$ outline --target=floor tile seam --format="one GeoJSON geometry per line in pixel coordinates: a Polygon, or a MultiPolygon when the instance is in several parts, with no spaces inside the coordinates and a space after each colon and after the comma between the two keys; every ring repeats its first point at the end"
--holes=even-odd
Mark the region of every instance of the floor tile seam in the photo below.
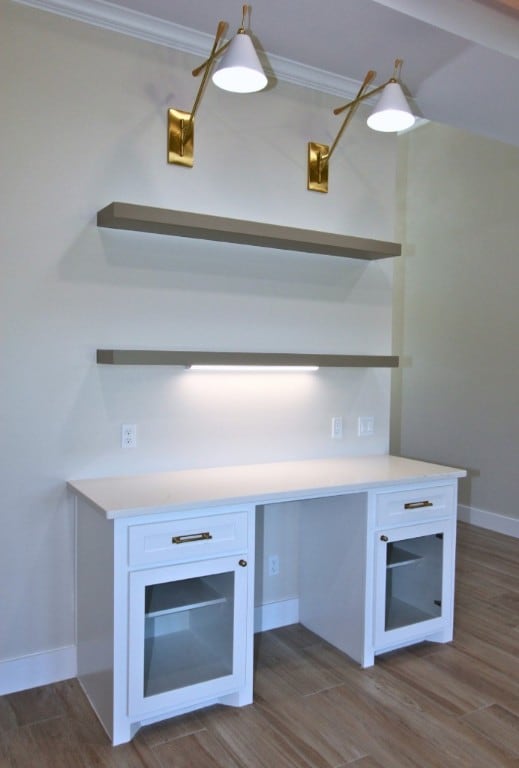
{"type": "Polygon", "coordinates": [[[518,709],[516,710],[511,709],[507,704],[497,700],[480,708],[475,710],[471,713],[466,713],[468,714],[462,716],[462,719],[480,711],[483,711],[492,707],[497,707],[507,712],[506,713],[519,720],[519,696],[518,699],[518,709]]]}
{"type": "MultiPolygon", "coordinates": [[[[515,662],[519,653],[519,638],[516,639],[511,633],[501,632],[497,638],[490,637],[480,630],[475,630],[469,634],[472,639],[484,644],[489,648],[496,651],[500,657],[510,657],[511,661],[515,662]],[[507,647],[503,647],[503,641],[507,640],[507,647]],[[515,647],[509,647],[512,640],[511,645],[515,647]],[[515,646],[517,641],[517,648],[515,646]]],[[[486,664],[493,669],[500,669],[493,664],[491,659],[487,661],[480,658],[480,662],[486,664]]],[[[466,649],[462,649],[459,645],[455,645],[456,649],[465,653],[469,653],[466,649]]],[[[459,630],[464,631],[464,627],[458,627],[459,630]]],[[[463,642],[463,640],[453,641],[458,643],[463,642]]]]}
{"type": "Polygon", "coordinates": [[[480,738],[481,738],[489,744],[502,750],[512,759],[519,758],[519,749],[509,749],[509,747],[496,739],[494,739],[492,734],[484,730],[471,722],[468,718],[468,716],[464,716],[460,719],[466,725],[480,738]]]}
{"type": "Polygon", "coordinates": [[[58,715],[53,715],[22,723],[17,723],[12,730],[20,730],[27,729],[31,727],[50,722],[56,720],[65,719],[75,719],[66,714],[60,714],[58,715]]]}
{"type": "Polygon", "coordinates": [[[465,721],[472,716],[477,713],[482,713],[489,709],[493,706],[497,705],[500,706],[497,701],[492,701],[474,709],[459,715],[458,719],[461,721],[465,721]]]}
{"type": "Polygon", "coordinates": [[[208,731],[208,727],[202,725],[201,726],[177,735],[158,740],[151,743],[146,742],[145,740],[140,740],[147,748],[152,750],[157,747],[185,738],[204,731],[208,731]]]}
{"type": "MultiPolygon", "coordinates": [[[[184,735],[187,738],[205,731],[211,737],[215,740],[224,752],[233,762],[237,768],[248,768],[248,766],[242,762],[228,741],[220,735],[220,730],[218,726],[212,728],[204,726],[203,731],[197,731],[193,733],[184,735]]],[[[157,748],[170,744],[175,741],[175,739],[168,742],[164,742],[163,744],[157,745],[157,748]]],[[[163,766],[163,768],[171,768],[168,764],[167,766],[163,766]]],[[[162,761],[160,761],[162,766],[162,761]]]]}
{"type": "MultiPolygon", "coordinates": [[[[426,690],[416,690],[413,680],[394,674],[389,670],[385,669],[383,671],[386,682],[396,681],[397,687],[402,686],[402,693],[405,698],[402,702],[403,710],[399,716],[399,720],[407,727],[414,729],[413,721],[416,717],[428,720],[433,720],[442,728],[450,720],[455,720],[465,713],[458,707],[457,711],[445,704],[433,694],[428,694],[426,690]]],[[[369,700],[371,693],[362,690],[361,694],[369,700]]]]}
{"type": "Polygon", "coordinates": [[[213,736],[220,746],[225,752],[231,758],[238,768],[249,768],[251,767],[241,761],[237,753],[225,738],[220,735],[218,727],[208,732],[213,736]]]}
{"type": "Polygon", "coordinates": [[[306,698],[310,696],[318,695],[335,689],[339,688],[348,684],[348,680],[346,679],[339,682],[325,686],[321,688],[311,691],[305,694],[300,694],[301,698],[306,698]]]}

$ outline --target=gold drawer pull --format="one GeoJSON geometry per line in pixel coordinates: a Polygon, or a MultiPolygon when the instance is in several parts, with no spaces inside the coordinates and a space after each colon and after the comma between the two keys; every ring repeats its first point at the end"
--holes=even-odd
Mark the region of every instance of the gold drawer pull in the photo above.
{"type": "Polygon", "coordinates": [[[194,534],[189,534],[177,536],[172,537],[172,544],[178,544],[212,539],[212,535],[208,532],[202,532],[194,534]]]}
{"type": "Polygon", "coordinates": [[[405,503],[404,508],[407,509],[415,509],[434,506],[432,502],[427,500],[422,501],[412,502],[405,503]]]}

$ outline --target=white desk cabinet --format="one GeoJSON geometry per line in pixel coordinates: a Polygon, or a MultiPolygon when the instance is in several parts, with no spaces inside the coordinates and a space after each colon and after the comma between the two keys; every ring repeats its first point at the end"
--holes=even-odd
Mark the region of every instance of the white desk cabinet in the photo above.
{"type": "Polygon", "coordinates": [[[300,532],[299,615],[301,623],[347,654],[364,667],[371,666],[377,654],[423,640],[446,642],[452,640],[456,518],[456,480],[448,484],[432,485],[427,483],[378,491],[374,490],[303,502],[300,515],[300,532]]]}
{"type": "Polygon", "coordinates": [[[82,685],[114,744],[129,741],[141,725],[178,714],[213,702],[240,705],[252,702],[254,535],[254,507],[250,505],[183,512],[171,512],[107,521],[83,499],[77,503],[78,561],[77,599],[78,617],[78,675],[82,685]]]}
{"type": "Polygon", "coordinates": [[[281,501],[300,501],[299,537],[299,621],[365,666],[373,665],[376,654],[422,640],[445,642],[452,638],[457,480],[465,471],[386,455],[160,473],[133,477],[80,480],[68,483],[75,494],[77,522],[77,628],[78,678],[114,744],[130,740],[139,726],[217,702],[239,706],[252,702],[255,507],[281,501]]]}
{"type": "Polygon", "coordinates": [[[422,640],[445,642],[452,640],[453,632],[455,542],[456,536],[456,485],[425,486],[376,495],[376,520],[374,538],[375,561],[374,600],[374,652],[378,653],[422,640]]]}

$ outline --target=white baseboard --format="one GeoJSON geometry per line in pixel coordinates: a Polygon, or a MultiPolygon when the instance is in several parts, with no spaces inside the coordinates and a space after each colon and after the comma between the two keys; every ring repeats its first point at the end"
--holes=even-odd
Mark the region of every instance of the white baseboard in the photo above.
{"type": "Polygon", "coordinates": [[[266,604],[255,607],[255,611],[254,632],[260,632],[296,623],[299,621],[299,598],[285,600],[266,604]]]}
{"type": "Polygon", "coordinates": [[[77,676],[77,655],[75,646],[68,646],[46,652],[33,654],[23,657],[0,661],[0,695],[11,693],[49,684],[77,676]]]}
{"type": "Polygon", "coordinates": [[[519,538],[519,519],[464,505],[458,505],[458,519],[463,522],[494,531],[506,535],[519,538]]]}
{"type": "MultiPolygon", "coordinates": [[[[0,661],[0,695],[3,695],[57,682],[77,676],[77,654],[75,646],[69,646],[51,651],[33,654],[22,657],[0,661]]],[[[267,604],[255,608],[255,633],[295,623],[299,621],[299,600],[296,598],[267,604]]]]}

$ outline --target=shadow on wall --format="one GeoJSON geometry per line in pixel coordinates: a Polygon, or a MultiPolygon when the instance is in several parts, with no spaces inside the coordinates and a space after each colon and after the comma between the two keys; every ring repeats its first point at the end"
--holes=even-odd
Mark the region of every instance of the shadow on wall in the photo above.
{"type": "Polygon", "coordinates": [[[346,302],[363,277],[369,275],[370,289],[363,292],[363,301],[389,288],[388,275],[381,262],[368,262],[331,256],[290,252],[251,246],[132,232],[101,232],[93,226],[86,228],[64,254],[59,266],[59,272],[62,278],[69,282],[124,286],[134,286],[162,291],[173,290],[209,291],[213,293],[236,293],[257,296],[282,296],[287,298],[346,302]]]}

